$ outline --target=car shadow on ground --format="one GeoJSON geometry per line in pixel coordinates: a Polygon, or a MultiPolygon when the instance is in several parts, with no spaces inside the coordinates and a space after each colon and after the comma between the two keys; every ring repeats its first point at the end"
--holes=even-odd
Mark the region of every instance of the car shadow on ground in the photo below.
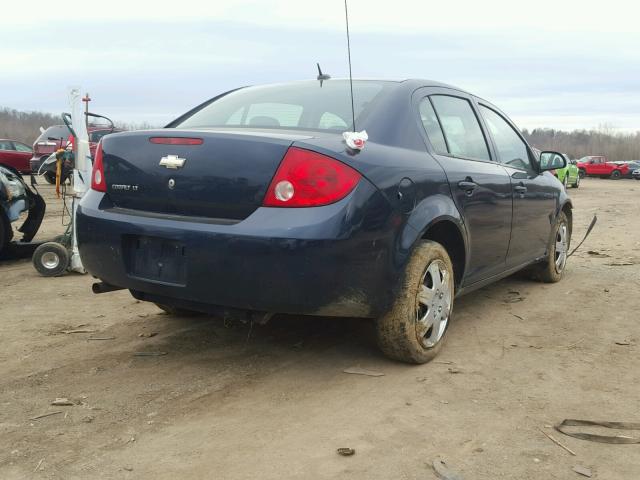
{"type": "MultiPolygon", "coordinates": [[[[378,349],[376,343],[375,320],[370,319],[289,315],[277,314],[265,325],[245,323],[237,321],[225,321],[220,318],[204,315],[184,317],[159,313],[151,316],[157,319],[157,327],[161,332],[157,337],[148,339],[149,343],[141,342],[139,348],[151,348],[164,352],[169,356],[195,355],[214,360],[229,357],[275,357],[282,361],[312,355],[323,356],[330,350],[332,358],[346,361],[383,364],[389,362],[378,349]]],[[[499,303],[507,306],[512,301],[519,300],[526,290],[537,283],[523,280],[521,276],[513,276],[458,298],[454,318],[448,335],[452,337],[482,321],[479,315],[484,304],[489,309],[491,304],[499,303]]]]}

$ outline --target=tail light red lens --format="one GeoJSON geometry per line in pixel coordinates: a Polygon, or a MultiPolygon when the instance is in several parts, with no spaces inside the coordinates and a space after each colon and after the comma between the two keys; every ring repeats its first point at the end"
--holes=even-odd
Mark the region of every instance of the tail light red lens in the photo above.
{"type": "Polygon", "coordinates": [[[311,151],[291,146],[287,152],[270,184],[263,202],[263,206],[278,207],[310,207],[326,205],[337,202],[347,196],[355,187],[360,180],[361,176],[356,170],[330,157],[311,151]]]}
{"type": "Polygon", "coordinates": [[[150,142],[155,144],[176,145],[200,145],[204,142],[202,138],[175,137],[150,137],[149,140],[150,142]]]}
{"type": "Polygon", "coordinates": [[[102,143],[100,142],[97,147],[94,158],[91,179],[91,189],[101,192],[106,192],[106,181],[104,173],[103,158],[103,154],[102,143]]]}

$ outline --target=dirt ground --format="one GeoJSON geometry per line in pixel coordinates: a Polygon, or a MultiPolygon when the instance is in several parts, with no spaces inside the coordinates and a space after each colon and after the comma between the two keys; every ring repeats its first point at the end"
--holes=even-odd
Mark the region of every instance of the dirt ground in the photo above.
{"type": "MultiPolygon", "coordinates": [[[[570,259],[565,277],[560,284],[547,285],[513,277],[458,299],[447,344],[437,360],[421,367],[388,362],[375,347],[370,322],[358,320],[277,317],[266,326],[229,325],[208,317],[178,318],[165,315],[152,304],[138,303],[125,291],[93,296],[90,277],[73,274],[54,279],[39,277],[28,259],[0,262],[0,478],[87,479],[286,479],[435,479],[431,463],[439,456],[466,480],[583,478],[571,470],[578,464],[590,468],[595,479],[640,479],[640,445],[611,445],[579,440],[555,432],[550,426],[566,418],[640,422],[640,181],[586,179],[578,190],[569,190],[574,202],[574,245],[581,237],[595,212],[600,220],[584,247],[570,259]],[[342,370],[356,366],[385,373],[379,377],[348,375],[342,370]],[[576,453],[574,457],[545,437],[544,430],[576,453]],[[338,447],[355,448],[354,457],[337,456],[338,447]],[[73,406],[51,406],[56,397],[68,397],[73,406]],[[134,356],[134,352],[167,352],[161,356],[134,356]],[[34,420],[37,415],[62,412],[34,420]],[[63,333],[81,329],[89,333],[63,333]]],[[[49,238],[63,231],[59,216],[62,207],[49,186],[43,188],[50,208],[39,238],[49,238]]]]}

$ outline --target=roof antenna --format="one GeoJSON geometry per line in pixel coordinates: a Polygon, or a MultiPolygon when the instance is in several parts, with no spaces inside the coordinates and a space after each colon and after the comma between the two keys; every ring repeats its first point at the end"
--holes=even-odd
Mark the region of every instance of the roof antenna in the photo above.
{"type": "Polygon", "coordinates": [[[350,45],[349,22],[347,0],[344,0],[345,15],[348,53],[349,75],[351,101],[352,121],[352,132],[344,132],[343,137],[348,147],[355,151],[359,151],[363,149],[365,143],[368,139],[367,131],[356,132],[355,113],[353,89],[353,83],[350,45]]]}
{"type": "Polygon", "coordinates": [[[319,64],[318,62],[317,64],[318,74],[317,79],[320,83],[320,86],[322,89],[323,81],[328,80],[332,77],[328,74],[325,74],[323,73],[319,64]]]}
{"type": "Polygon", "coordinates": [[[350,90],[351,96],[352,123],[353,131],[354,132],[356,131],[355,116],[353,89],[352,66],[351,62],[350,43],[349,25],[348,10],[347,0],[344,0],[347,41],[349,71],[350,90]]]}

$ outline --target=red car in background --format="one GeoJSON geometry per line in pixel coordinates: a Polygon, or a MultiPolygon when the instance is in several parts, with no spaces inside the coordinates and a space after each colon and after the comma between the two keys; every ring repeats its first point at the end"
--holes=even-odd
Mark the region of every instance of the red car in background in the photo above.
{"type": "Polygon", "coordinates": [[[614,179],[618,179],[629,174],[629,166],[625,164],[619,164],[608,161],[607,157],[603,155],[598,155],[594,156],[587,156],[580,159],[577,164],[580,177],[591,176],[608,177],[614,179]]]}
{"type": "Polygon", "coordinates": [[[32,149],[23,143],[7,139],[0,139],[0,165],[12,168],[20,173],[27,174],[31,172],[30,161],[32,157],[32,149]]]}
{"type": "MultiPolygon", "coordinates": [[[[50,127],[43,131],[33,144],[33,154],[30,158],[30,169],[33,174],[37,174],[42,164],[49,156],[60,148],[64,148],[71,134],[68,128],[64,125],[56,125],[50,127]]],[[[102,137],[108,134],[122,131],[122,129],[115,129],[111,127],[99,126],[92,126],[90,125],[88,129],[91,156],[94,155],[98,143],[102,137]]],[[[55,173],[48,171],[43,173],[44,178],[51,184],[55,184],[55,173]]]]}

